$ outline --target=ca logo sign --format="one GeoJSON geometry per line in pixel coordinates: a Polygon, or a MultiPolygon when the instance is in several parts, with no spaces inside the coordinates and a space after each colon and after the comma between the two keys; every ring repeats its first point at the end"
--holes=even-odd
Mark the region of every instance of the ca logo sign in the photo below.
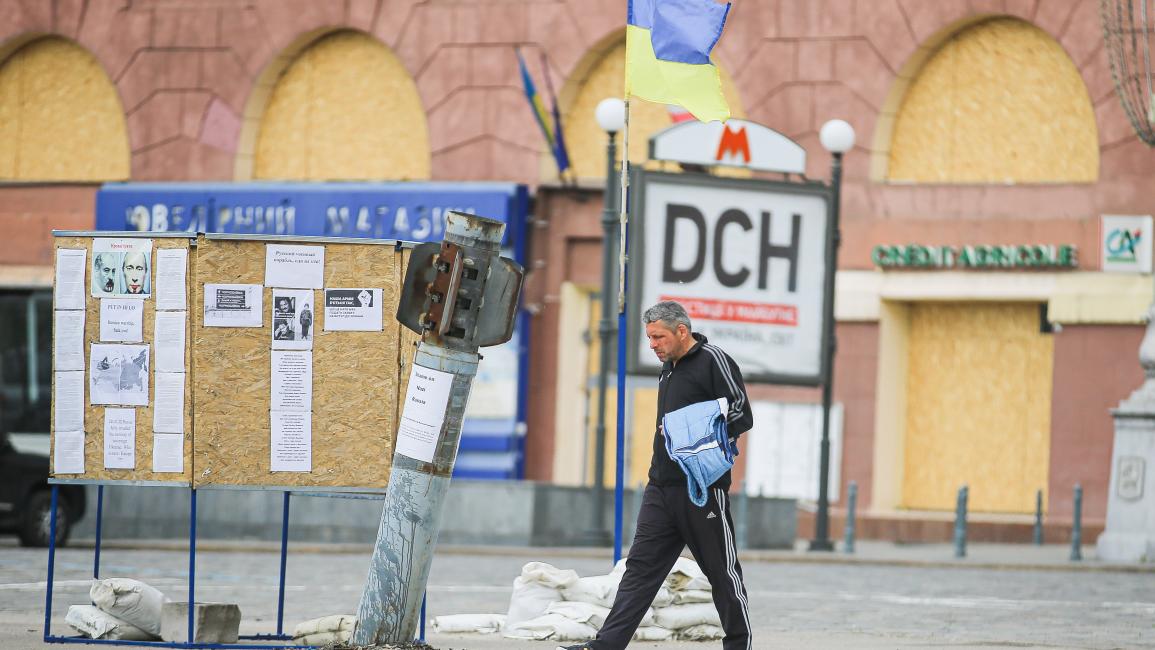
{"type": "Polygon", "coordinates": [[[1137,261],[1137,249],[1141,239],[1141,229],[1130,231],[1124,228],[1116,228],[1107,235],[1105,243],[1106,244],[1107,260],[1111,262],[1128,262],[1133,263],[1137,261]]]}

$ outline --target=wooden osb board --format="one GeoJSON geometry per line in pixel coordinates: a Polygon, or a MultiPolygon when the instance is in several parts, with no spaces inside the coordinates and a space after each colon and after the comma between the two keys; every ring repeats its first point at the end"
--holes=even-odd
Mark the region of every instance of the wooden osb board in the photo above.
{"type": "MultiPolygon", "coordinates": [[[[420,335],[399,324],[394,317],[393,322],[397,329],[399,338],[399,356],[400,370],[397,399],[398,406],[403,403],[420,335]]],[[[399,253],[398,287],[401,285],[411,257],[411,249],[402,249],[399,253]]],[[[395,315],[397,303],[393,303],[393,314],[387,313],[386,318],[395,315]]]]}
{"type": "Polygon", "coordinates": [[[264,288],[262,328],[205,328],[203,322],[204,283],[263,284],[266,241],[201,239],[197,249],[197,273],[194,289],[197,306],[194,318],[194,362],[197,372],[193,395],[197,410],[194,453],[195,485],[384,488],[387,484],[393,451],[398,399],[398,334],[395,314],[401,278],[398,252],[389,245],[354,243],[325,243],[325,287],[382,287],[384,332],[327,332],[324,328],[323,291],[314,291],[312,454],[310,472],[270,472],[271,287],[264,288]]]}
{"type": "Polygon", "coordinates": [[[969,509],[975,512],[1027,513],[1034,511],[1036,491],[1048,487],[1053,359],[1053,336],[1039,332],[1039,305],[1017,303],[918,303],[911,307],[902,508],[949,511],[955,507],[958,488],[969,485],[969,509]]]}
{"type": "Polygon", "coordinates": [[[889,153],[889,179],[923,183],[1091,183],[1098,180],[1100,152],[1096,112],[1083,77],[1065,48],[1042,29],[1016,18],[997,18],[969,26],[946,41],[918,72],[904,96],[895,120],[889,153]]]}
{"type": "MultiPolygon", "coordinates": [[[[193,424],[192,377],[189,327],[186,320],[184,410],[184,450],[183,473],[156,473],[152,472],[153,424],[153,408],[155,404],[155,376],[156,350],[153,344],[155,316],[156,250],[172,248],[189,248],[190,240],[183,238],[152,238],[151,272],[154,295],[144,301],[142,341],[150,346],[149,393],[149,405],[141,407],[117,406],[112,408],[136,408],[135,469],[104,469],[104,417],[105,405],[92,405],[90,399],[89,376],[91,344],[100,343],[99,334],[100,299],[91,297],[89,285],[93,260],[92,246],[93,236],[55,238],[55,249],[87,249],[84,289],[86,309],[84,343],[85,366],[84,405],[85,447],[85,474],[60,474],[59,478],[110,481],[159,481],[189,483],[192,475],[192,442],[193,424]]],[[[193,268],[191,250],[186,285],[186,305],[191,313],[194,304],[189,294],[193,268]]],[[[55,450],[56,435],[54,406],[52,410],[51,445],[55,450]]],[[[55,403],[55,372],[53,372],[53,400],[55,403]]]]}

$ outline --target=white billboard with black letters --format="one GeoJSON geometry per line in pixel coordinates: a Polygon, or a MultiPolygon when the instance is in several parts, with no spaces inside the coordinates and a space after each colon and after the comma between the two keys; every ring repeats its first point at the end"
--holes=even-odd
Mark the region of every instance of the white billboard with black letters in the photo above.
{"type": "MultiPolygon", "coordinates": [[[[734,358],[747,381],[817,386],[823,379],[823,315],[826,266],[832,243],[829,229],[830,189],[818,183],[794,183],[713,177],[702,174],[675,174],[637,170],[633,179],[630,230],[630,300],[632,321],[639,324],[642,310],[662,300],[676,300],[686,308],[695,329],[734,358]]],[[[630,327],[629,371],[655,374],[660,366],[639,327],[630,327]]]]}

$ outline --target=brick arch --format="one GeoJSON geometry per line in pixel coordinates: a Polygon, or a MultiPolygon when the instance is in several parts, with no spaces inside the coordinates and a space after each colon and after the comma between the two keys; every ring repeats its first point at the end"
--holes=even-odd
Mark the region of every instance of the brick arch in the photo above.
{"type": "Polygon", "coordinates": [[[27,33],[8,40],[0,51],[0,179],[22,181],[77,181],[88,182],[127,179],[130,175],[130,158],[126,122],[120,96],[102,66],[91,52],[70,39],[55,35],[27,33]]]}
{"type": "MultiPolygon", "coordinates": [[[[1061,40],[1048,31],[1020,17],[995,14],[973,14],[957,19],[932,34],[903,64],[892,83],[873,130],[870,177],[875,181],[897,181],[964,183],[1047,182],[1094,182],[1098,175],[1098,133],[1093,106],[1079,63],[1071,59],[1061,40]],[[1059,154],[1044,150],[1059,148],[1059,140],[1043,132],[1058,117],[1052,109],[1058,102],[1031,100],[1036,96],[1017,83],[1000,85],[1022,91],[1012,96],[1013,106],[983,103],[954,123],[944,117],[942,125],[928,121],[928,106],[937,95],[933,89],[949,92],[952,88],[940,88],[955,57],[973,57],[975,49],[968,44],[987,35],[984,31],[997,30],[1010,33],[1017,41],[1014,46],[1026,54],[1025,48],[1041,42],[1051,58],[1031,56],[1032,65],[1049,64],[1058,71],[1064,84],[1059,98],[1070,111],[1060,111],[1069,124],[1064,132],[1081,136],[1085,143],[1064,138],[1059,154]],[[925,154],[952,147],[961,151],[948,154],[952,162],[943,164],[956,171],[939,170],[925,160],[916,164],[902,157],[912,147],[925,154]],[[979,138],[967,137],[968,118],[976,123],[1002,110],[1002,124],[1011,125],[1007,137],[997,137],[995,129],[980,129],[979,138]],[[967,150],[973,145],[991,153],[991,165],[975,164],[967,150]],[[1015,143],[1015,137],[1024,133],[1034,137],[1015,143]],[[920,145],[909,144],[912,138],[925,140],[920,145]],[[956,141],[949,147],[942,142],[951,137],[956,141]],[[981,139],[984,134],[991,138],[990,143],[981,139]],[[1030,116],[1039,116],[1032,125],[1030,116]]],[[[980,77],[975,83],[956,86],[961,93],[986,83],[980,77]]],[[[951,98],[951,106],[969,105],[951,98]]]]}
{"type": "Polygon", "coordinates": [[[253,178],[307,180],[409,180],[430,178],[429,136],[424,106],[408,69],[392,49],[371,35],[357,30],[327,28],[308,32],[289,44],[260,74],[246,103],[234,176],[238,181],[253,178]]]}

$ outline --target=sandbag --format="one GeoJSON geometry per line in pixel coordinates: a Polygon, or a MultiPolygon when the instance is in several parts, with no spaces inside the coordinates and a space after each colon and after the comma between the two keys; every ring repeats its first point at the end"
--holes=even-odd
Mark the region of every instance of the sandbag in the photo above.
{"type": "Polygon", "coordinates": [[[666,628],[654,626],[639,626],[636,630],[632,639],[636,641],[667,641],[674,637],[674,631],[666,628]]]}
{"type": "Polygon", "coordinates": [[[568,601],[588,603],[604,607],[612,607],[617,591],[622,576],[611,573],[607,575],[592,576],[580,578],[571,585],[563,589],[561,593],[564,599],[568,601]]]}
{"type": "Polygon", "coordinates": [[[663,585],[658,591],[652,603],[652,607],[656,609],[673,605],[675,597],[673,592],[663,585]]]}
{"type": "Polygon", "coordinates": [[[547,563],[541,562],[529,562],[523,566],[521,577],[548,587],[562,589],[576,582],[579,578],[578,572],[571,569],[559,569],[547,563]]]}
{"type": "Polygon", "coordinates": [[[125,621],[121,620],[114,616],[92,605],[71,605],[65,617],[65,622],[85,636],[95,639],[144,641],[158,638],[125,621]]]}
{"type": "Polygon", "coordinates": [[[432,625],[435,632],[442,633],[478,633],[487,634],[501,631],[506,620],[505,616],[498,614],[461,614],[459,615],[445,615],[432,618],[432,625]]]}
{"type": "Polygon", "coordinates": [[[688,558],[679,556],[665,581],[665,585],[672,591],[691,590],[710,590],[711,586],[708,580],[696,562],[688,558]]]}
{"type": "Polygon", "coordinates": [[[347,639],[356,625],[357,618],[352,615],[331,615],[301,622],[294,627],[292,635],[295,639],[319,634],[345,632],[347,639]]]}
{"type": "Polygon", "coordinates": [[[688,627],[678,631],[677,636],[678,640],[693,641],[701,641],[720,640],[724,638],[725,634],[724,630],[719,626],[708,624],[701,624],[688,627]]]}
{"type": "Polygon", "coordinates": [[[600,629],[609,613],[609,608],[589,603],[576,601],[561,601],[551,603],[547,609],[547,614],[558,614],[580,623],[584,623],[600,629]]]}
{"type": "Polygon", "coordinates": [[[596,636],[597,630],[591,625],[571,620],[559,614],[548,614],[528,621],[524,621],[514,626],[507,625],[502,631],[503,637],[530,640],[583,641],[591,639],[596,636]]]}
{"type": "Polygon", "coordinates": [[[542,616],[546,611],[550,603],[563,600],[561,589],[578,581],[578,574],[572,570],[561,570],[546,563],[530,562],[523,566],[522,574],[515,579],[505,622],[507,627],[542,616]]]}
{"type": "Polygon", "coordinates": [[[298,645],[320,647],[332,644],[346,644],[351,640],[352,631],[343,631],[337,632],[331,631],[329,632],[320,632],[299,637],[294,637],[293,641],[298,645]]]}
{"type": "Polygon", "coordinates": [[[129,623],[154,636],[160,635],[163,604],[168,600],[160,591],[140,581],[128,578],[109,578],[101,580],[94,580],[90,590],[90,598],[93,604],[101,610],[129,623]]]}
{"type": "Polygon", "coordinates": [[[674,599],[673,604],[702,603],[706,603],[713,602],[712,592],[708,590],[695,589],[679,591],[673,593],[674,599]]]}
{"type": "Polygon", "coordinates": [[[681,630],[692,626],[704,624],[721,625],[717,611],[711,603],[694,603],[692,604],[676,605],[655,609],[655,621],[658,626],[674,630],[681,630]]]}

